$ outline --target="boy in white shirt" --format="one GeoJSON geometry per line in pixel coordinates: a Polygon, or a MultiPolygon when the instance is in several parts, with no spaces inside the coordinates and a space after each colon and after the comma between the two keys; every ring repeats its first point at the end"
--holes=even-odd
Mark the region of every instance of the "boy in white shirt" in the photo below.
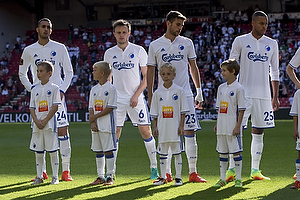
{"type": "Polygon", "coordinates": [[[36,162],[37,176],[33,181],[32,185],[43,183],[44,156],[44,152],[47,151],[49,152],[51,160],[52,172],[53,174],[51,184],[59,184],[58,175],[59,161],[58,152],[59,148],[58,143],[57,129],[55,119],[55,115],[61,102],[60,98],[59,87],[48,80],[51,76],[53,71],[53,64],[47,61],[43,61],[37,65],[37,76],[40,81],[40,84],[37,84],[31,91],[30,107],[30,112],[33,121],[31,125],[32,130],[32,134],[30,146],[30,150],[34,151],[36,156],[36,162]]]}
{"type": "Polygon", "coordinates": [[[218,111],[218,115],[217,122],[214,128],[216,132],[217,136],[217,146],[216,150],[220,155],[219,159],[220,161],[220,180],[213,187],[221,187],[227,185],[226,178],[226,173],[228,162],[228,154],[232,154],[235,162],[236,176],[235,187],[242,187],[241,175],[242,165],[242,157],[241,152],[243,151],[242,140],[242,127],[241,125],[245,108],[244,91],[241,85],[236,79],[236,77],[239,73],[240,67],[237,61],[233,59],[225,60],[221,65],[222,73],[223,78],[227,81],[219,86],[217,94],[217,100],[216,107],[218,111]]]}
{"type": "Polygon", "coordinates": [[[160,156],[160,161],[161,175],[158,179],[153,182],[154,185],[161,185],[167,183],[167,175],[166,177],[167,167],[166,163],[169,147],[171,151],[175,158],[175,166],[176,170],[175,183],[176,186],[182,185],[181,175],[182,163],[181,153],[183,150],[183,141],[185,113],[189,112],[189,108],[188,106],[186,97],[182,88],[172,82],[176,75],[176,68],[169,63],[166,63],[159,68],[159,73],[164,83],[161,87],[154,92],[151,104],[150,115],[154,116],[153,117],[153,134],[156,138],[158,135],[158,143],[157,152],[160,156]]]}
{"type": "Polygon", "coordinates": [[[109,63],[104,61],[98,61],[93,66],[93,72],[94,80],[98,80],[99,83],[91,89],[90,93],[89,104],[89,121],[91,124],[92,139],[92,143],[91,147],[92,151],[96,152],[96,161],[98,178],[93,182],[89,185],[99,185],[97,184],[111,185],[115,182],[113,180],[114,170],[114,166],[115,158],[113,153],[116,149],[116,115],[115,111],[117,107],[117,94],[116,89],[108,80],[108,78],[111,73],[111,67],[109,63]],[[104,177],[105,171],[105,163],[104,154],[106,158],[107,174],[106,172],[107,179],[106,177],[106,181],[104,177]]]}

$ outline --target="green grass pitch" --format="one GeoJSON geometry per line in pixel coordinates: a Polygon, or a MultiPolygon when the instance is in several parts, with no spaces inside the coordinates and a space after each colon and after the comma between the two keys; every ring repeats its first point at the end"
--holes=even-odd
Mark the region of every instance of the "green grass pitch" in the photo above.
{"type": "MultiPolygon", "coordinates": [[[[300,199],[300,191],[289,188],[294,181],[292,177],[295,172],[295,162],[297,155],[295,148],[295,142],[292,136],[293,126],[292,120],[281,120],[276,122],[276,128],[265,130],[264,143],[264,152],[260,167],[264,175],[270,177],[271,181],[249,181],[250,167],[250,145],[251,137],[250,130],[245,130],[243,138],[244,150],[243,155],[242,188],[234,188],[234,183],[230,183],[226,186],[219,189],[211,187],[219,180],[219,164],[218,155],[215,150],[216,142],[216,136],[213,130],[215,121],[201,121],[202,130],[197,132],[198,150],[198,161],[197,165],[198,173],[209,182],[205,183],[188,183],[188,166],[185,153],[182,154],[183,161],[182,178],[184,182],[183,186],[175,187],[173,182],[160,186],[153,186],[150,176],[149,162],[143,141],[137,129],[132,126],[130,122],[125,123],[120,140],[120,147],[117,160],[117,168],[115,185],[109,186],[88,186],[97,176],[96,171],[95,154],[90,149],[91,139],[89,123],[71,123],[69,127],[72,148],[71,169],[71,174],[75,181],[70,182],[61,182],[57,185],[50,185],[49,179],[43,184],[36,186],[31,186],[30,180],[36,176],[35,161],[35,154],[29,150],[31,131],[29,123],[0,123],[0,199],[101,199],[184,199],[267,199],[271,200],[278,199],[300,199]]],[[[51,169],[49,156],[47,153],[47,164],[48,174],[51,178],[51,169]]],[[[172,162],[172,172],[176,172],[172,162]]]]}

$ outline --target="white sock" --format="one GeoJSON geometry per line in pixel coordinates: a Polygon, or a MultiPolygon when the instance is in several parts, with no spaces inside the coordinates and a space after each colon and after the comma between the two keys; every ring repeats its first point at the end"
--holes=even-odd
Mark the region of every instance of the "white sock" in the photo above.
{"type": "Polygon", "coordinates": [[[56,152],[49,153],[51,161],[52,171],[52,176],[56,178],[58,178],[59,162],[59,160],[58,151],[54,151],[56,152]]]}
{"type": "Polygon", "coordinates": [[[43,161],[43,172],[47,173],[46,172],[46,162],[45,158],[46,152],[44,152],[43,161]]]}
{"type": "Polygon", "coordinates": [[[220,178],[225,181],[226,179],[226,174],[228,162],[228,154],[221,154],[219,155],[220,167],[220,178]]]}
{"type": "Polygon", "coordinates": [[[237,179],[241,180],[242,164],[242,155],[241,154],[233,156],[234,158],[235,163],[236,175],[236,179],[237,179]]]}
{"type": "Polygon", "coordinates": [[[182,159],[181,154],[176,154],[178,155],[174,155],[175,160],[174,164],[175,163],[176,174],[175,178],[179,178],[181,179],[182,163],[182,159]]]}
{"type": "Polygon", "coordinates": [[[194,172],[198,173],[197,172],[196,168],[197,158],[197,150],[196,135],[194,134],[193,136],[187,135],[189,136],[185,135],[185,143],[186,153],[188,161],[189,167],[189,174],[190,174],[194,172]]]}
{"type": "Polygon", "coordinates": [[[171,168],[172,156],[172,152],[170,148],[168,150],[168,155],[166,161],[166,173],[171,174],[171,168]]]}
{"type": "Polygon", "coordinates": [[[297,180],[300,181],[300,159],[297,159],[296,162],[296,170],[297,180]]]}
{"type": "Polygon", "coordinates": [[[167,156],[162,156],[161,154],[160,159],[160,164],[161,174],[161,178],[162,178],[166,179],[166,164],[167,156]]]}
{"type": "Polygon", "coordinates": [[[252,169],[256,169],[259,170],[259,167],[262,154],[263,148],[263,134],[252,134],[251,152],[252,160],[252,169]]]}
{"type": "Polygon", "coordinates": [[[148,154],[148,156],[150,160],[150,169],[153,168],[157,168],[157,164],[156,153],[155,141],[152,135],[149,139],[144,139],[144,143],[148,154]]]}
{"type": "Polygon", "coordinates": [[[96,160],[97,174],[99,178],[104,178],[105,172],[105,161],[104,154],[98,155],[100,154],[96,154],[96,160]]]}
{"type": "Polygon", "coordinates": [[[114,171],[114,159],[115,161],[114,156],[114,154],[112,154],[108,156],[104,156],[106,157],[106,162],[107,174],[106,172],[107,176],[108,178],[109,176],[112,177],[115,172],[114,171]]]}
{"type": "Polygon", "coordinates": [[[62,162],[62,171],[69,171],[70,173],[70,163],[71,151],[71,147],[70,142],[69,135],[64,135],[66,136],[58,136],[58,138],[60,142],[60,151],[62,162]]]}
{"type": "Polygon", "coordinates": [[[228,169],[231,169],[235,167],[235,162],[233,156],[233,154],[229,154],[229,165],[228,169]]]}
{"type": "Polygon", "coordinates": [[[114,157],[114,173],[116,173],[116,161],[119,147],[119,139],[117,139],[116,142],[116,151],[113,151],[114,157]]]}
{"type": "Polygon", "coordinates": [[[36,157],[36,166],[37,174],[37,178],[43,178],[43,166],[44,160],[43,162],[44,157],[44,153],[36,153],[38,152],[35,153],[36,157]]]}

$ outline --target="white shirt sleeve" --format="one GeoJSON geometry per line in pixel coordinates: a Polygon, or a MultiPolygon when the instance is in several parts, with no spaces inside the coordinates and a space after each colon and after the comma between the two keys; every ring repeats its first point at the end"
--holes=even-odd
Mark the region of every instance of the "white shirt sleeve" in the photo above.
{"type": "Polygon", "coordinates": [[[72,80],[73,76],[73,68],[70,59],[69,55],[65,46],[64,45],[63,52],[65,55],[63,57],[63,61],[62,65],[65,77],[64,76],[64,80],[61,86],[60,85],[60,90],[64,92],[64,94],[67,90],[72,80]]]}
{"type": "Polygon", "coordinates": [[[32,83],[29,80],[27,74],[28,70],[30,66],[31,57],[30,59],[27,50],[29,49],[25,48],[22,54],[21,59],[19,65],[19,77],[21,82],[28,91],[31,92],[32,83]]]}

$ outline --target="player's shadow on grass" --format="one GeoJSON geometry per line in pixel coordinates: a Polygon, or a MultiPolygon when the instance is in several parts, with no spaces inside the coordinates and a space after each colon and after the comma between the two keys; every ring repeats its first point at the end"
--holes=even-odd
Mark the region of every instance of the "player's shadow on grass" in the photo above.
{"type": "MultiPolygon", "coordinates": [[[[55,187],[59,187],[59,185],[53,185],[53,190],[51,191],[52,188],[49,188],[50,191],[37,193],[24,196],[17,198],[11,198],[11,200],[24,199],[69,199],[74,197],[77,195],[86,194],[86,198],[83,199],[89,199],[88,197],[89,193],[98,192],[98,191],[105,192],[105,190],[110,190],[116,187],[126,187],[127,185],[139,183],[139,182],[148,180],[150,179],[141,179],[143,180],[139,180],[132,182],[120,184],[116,184],[111,186],[103,186],[99,185],[95,186],[91,186],[87,183],[86,185],[82,185],[77,187],[69,188],[71,189],[56,190],[55,187]]],[[[25,185],[16,190],[16,188],[9,189],[12,191],[7,191],[4,193],[26,190],[35,187],[40,187],[49,186],[49,183],[42,183],[42,184],[34,186],[29,185],[25,185]]],[[[125,198],[123,197],[127,198],[127,196],[123,196],[124,194],[120,196],[118,196],[120,200],[125,198]]],[[[109,196],[114,198],[114,195],[118,195],[119,194],[114,194],[109,196]]],[[[105,197],[101,197],[101,199],[108,197],[106,195],[105,197]]],[[[133,191],[131,190],[129,191],[124,191],[127,192],[133,191]]],[[[149,188],[145,188],[145,192],[147,189],[149,188]]],[[[96,198],[91,198],[94,199],[96,198]]]]}
{"type": "Polygon", "coordinates": [[[294,183],[292,183],[281,189],[277,190],[274,192],[266,196],[262,196],[258,197],[257,198],[265,200],[281,200],[294,199],[298,199],[300,198],[299,195],[300,195],[298,190],[296,189],[290,189],[290,186],[294,183]]]}
{"type": "MultiPolygon", "coordinates": [[[[234,182],[232,186],[225,186],[228,188],[218,188],[210,187],[204,190],[200,190],[190,195],[185,195],[173,198],[174,199],[180,199],[184,200],[189,199],[205,199],[210,200],[223,199],[228,198],[240,192],[243,192],[248,189],[247,186],[247,184],[249,184],[253,181],[249,180],[248,180],[241,182],[243,183],[243,187],[241,188],[235,188],[234,186],[234,182]]],[[[188,183],[191,184],[200,184],[206,184],[204,183],[188,183]]],[[[228,183],[231,184],[232,184],[232,183],[228,183]]]]}
{"type": "MultiPolygon", "coordinates": [[[[31,183],[33,182],[29,181],[24,181],[26,182],[20,182],[8,185],[1,186],[0,189],[0,195],[3,194],[8,194],[8,193],[24,191],[34,187],[35,187],[37,186],[32,186],[31,183]]],[[[43,186],[47,185],[47,183],[41,183],[43,184],[38,185],[42,187],[43,186]]]]}

